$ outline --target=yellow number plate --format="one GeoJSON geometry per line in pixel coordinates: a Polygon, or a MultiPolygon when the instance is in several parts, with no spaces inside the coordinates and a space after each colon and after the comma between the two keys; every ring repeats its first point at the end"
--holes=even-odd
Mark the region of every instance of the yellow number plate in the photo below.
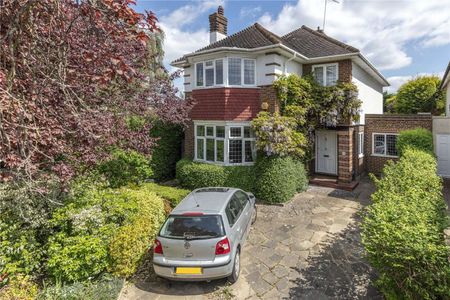
{"type": "Polygon", "coordinates": [[[200,267],[177,267],[175,273],[178,274],[187,274],[191,275],[202,274],[202,268],[200,267]]]}

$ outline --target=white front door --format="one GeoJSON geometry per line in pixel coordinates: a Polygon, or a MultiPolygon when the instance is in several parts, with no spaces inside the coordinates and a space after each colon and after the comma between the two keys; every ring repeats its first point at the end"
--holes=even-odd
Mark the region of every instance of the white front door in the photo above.
{"type": "Polygon", "coordinates": [[[316,131],[316,172],[328,174],[337,175],[337,135],[336,131],[316,131]]]}
{"type": "Polygon", "coordinates": [[[450,177],[450,135],[448,134],[437,134],[436,137],[436,143],[437,147],[436,151],[438,162],[438,174],[441,176],[446,177],[450,177]]]}

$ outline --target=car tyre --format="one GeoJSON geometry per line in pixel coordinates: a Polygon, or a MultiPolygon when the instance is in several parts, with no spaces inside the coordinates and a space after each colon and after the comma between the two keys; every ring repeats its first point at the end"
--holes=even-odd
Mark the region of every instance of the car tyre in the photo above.
{"type": "Polygon", "coordinates": [[[234,260],[232,274],[228,277],[228,281],[231,283],[235,283],[238,279],[240,274],[240,251],[238,247],[234,260]]]}

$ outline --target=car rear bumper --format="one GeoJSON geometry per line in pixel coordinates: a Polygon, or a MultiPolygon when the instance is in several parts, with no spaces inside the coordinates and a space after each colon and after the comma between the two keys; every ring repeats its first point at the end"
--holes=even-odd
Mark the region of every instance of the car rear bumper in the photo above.
{"type": "Polygon", "coordinates": [[[183,281],[196,281],[211,280],[223,278],[227,277],[232,274],[233,266],[231,259],[229,262],[223,265],[218,266],[214,266],[202,267],[202,274],[176,274],[175,270],[177,266],[167,266],[159,265],[155,263],[153,265],[155,273],[159,276],[165,278],[172,280],[183,281]]]}

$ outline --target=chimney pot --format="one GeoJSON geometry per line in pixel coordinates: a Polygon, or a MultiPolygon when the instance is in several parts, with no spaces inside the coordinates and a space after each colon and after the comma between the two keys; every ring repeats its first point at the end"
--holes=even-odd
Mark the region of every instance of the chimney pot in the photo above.
{"type": "Polygon", "coordinates": [[[224,15],[224,8],[221,6],[219,6],[217,12],[219,13],[217,14],[224,15]]]}

